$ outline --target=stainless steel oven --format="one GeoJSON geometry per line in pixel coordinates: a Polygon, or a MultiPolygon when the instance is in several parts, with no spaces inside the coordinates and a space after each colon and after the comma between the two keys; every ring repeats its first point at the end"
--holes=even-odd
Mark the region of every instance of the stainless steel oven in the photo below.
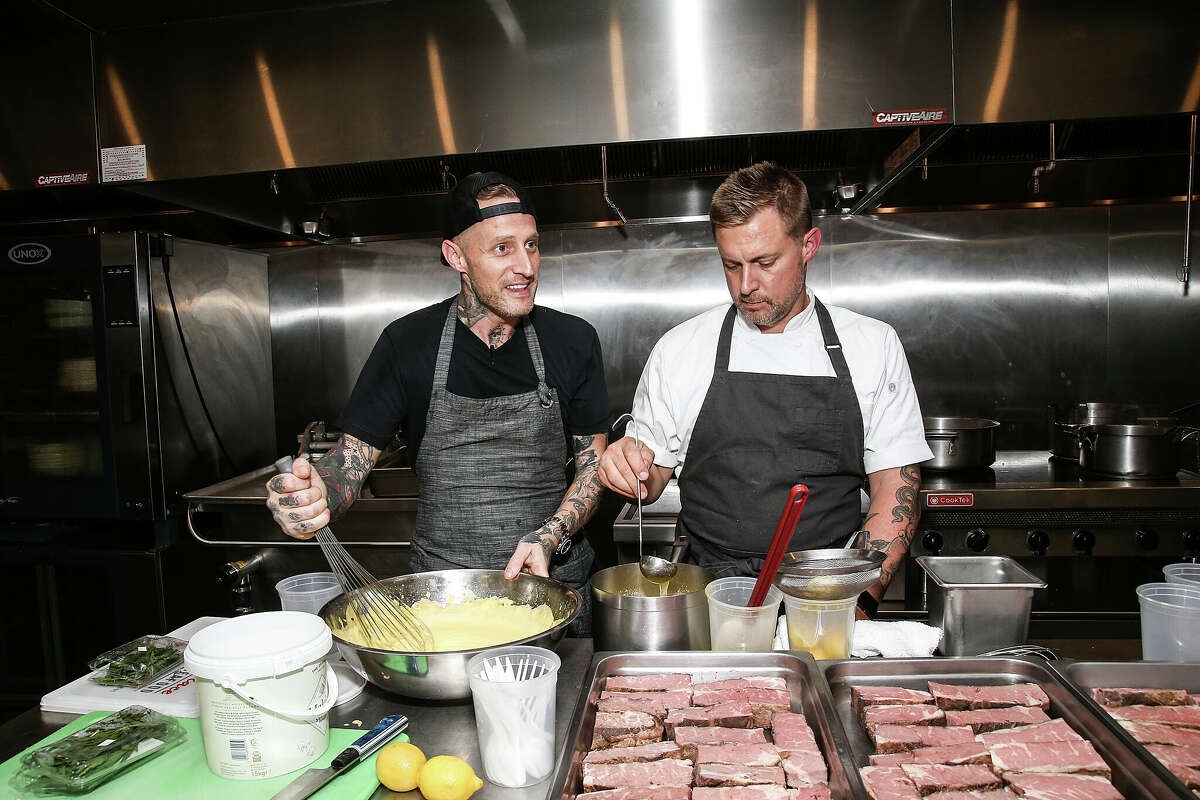
{"type": "Polygon", "coordinates": [[[265,256],[144,233],[73,237],[0,240],[0,267],[4,281],[0,306],[0,519],[162,519],[168,516],[178,493],[233,473],[233,461],[253,462],[273,452],[273,420],[265,256]]]}

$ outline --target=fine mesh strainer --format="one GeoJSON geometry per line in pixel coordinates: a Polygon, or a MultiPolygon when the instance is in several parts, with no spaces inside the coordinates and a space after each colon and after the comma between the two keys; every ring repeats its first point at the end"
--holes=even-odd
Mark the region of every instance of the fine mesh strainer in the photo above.
{"type": "Polygon", "coordinates": [[[819,549],[785,553],[776,578],[776,583],[785,594],[803,599],[829,601],[851,599],[879,580],[885,553],[870,549],[819,549]]]}

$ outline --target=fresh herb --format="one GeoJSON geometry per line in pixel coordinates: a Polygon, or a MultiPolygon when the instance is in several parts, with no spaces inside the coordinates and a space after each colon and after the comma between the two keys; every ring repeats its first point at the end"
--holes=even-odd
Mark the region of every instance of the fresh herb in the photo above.
{"type": "Polygon", "coordinates": [[[184,738],[184,731],[174,719],[140,706],[130,706],[54,743],[28,753],[21,760],[19,769],[10,784],[19,791],[36,794],[70,794],[88,792],[132,765],[168,749],[184,738]]]}
{"type": "Polygon", "coordinates": [[[110,662],[105,673],[94,677],[93,681],[103,685],[139,688],[159,674],[183,662],[183,656],[174,646],[148,644],[132,649],[127,653],[110,662]]]}

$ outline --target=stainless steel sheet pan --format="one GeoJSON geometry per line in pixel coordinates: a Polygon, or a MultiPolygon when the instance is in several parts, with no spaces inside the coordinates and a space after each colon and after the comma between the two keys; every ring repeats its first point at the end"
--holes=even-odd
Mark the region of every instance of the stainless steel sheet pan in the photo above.
{"type": "MultiPolygon", "coordinates": [[[[1094,704],[1091,696],[1093,688],[1163,688],[1184,689],[1191,693],[1200,693],[1200,664],[1176,662],[1105,662],[1080,661],[1054,663],[1051,668],[1082,693],[1087,703],[1094,704]]],[[[1176,777],[1096,703],[1097,714],[1111,724],[1117,735],[1129,748],[1141,755],[1160,775],[1165,783],[1172,788],[1177,796],[1195,800],[1195,795],[1176,777]]]]}
{"type": "Polygon", "coordinates": [[[1062,718],[1092,744],[1112,769],[1114,784],[1128,800],[1149,800],[1173,796],[1173,789],[1153,766],[1129,746],[1094,704],[1087,703],[1081,694],[1043,661],[1020,658],[936,658],[838,661],[824,662],[823,669],[833,703],[852,751],[852,766],[866,766],[874,747],[851,707],[851,687],[859,685],[892,686],[925,690],[929,680],[953,684],[1004,685],[1020,683],[1038,683],[1051,700],[1050,716],[1062,718]]]}
{"type": "Polygon", "coordinates": [[[548,800],[568,800],[582,790],[581,762],[590,747],[595,718],[595,706],[608,676],[682,672],[691,674],[696,683],[710,682],[745,676],[779,676],[785,679],[791,695],[792,709],[805,715],[829,768],[832,800],[864,800],[868,796],[852,764],[849,745],[821,674],[810,655],[802,653],[773,652],[769,653],[669,652],[597,653],[583,685],[547,796],[548,800]]]}

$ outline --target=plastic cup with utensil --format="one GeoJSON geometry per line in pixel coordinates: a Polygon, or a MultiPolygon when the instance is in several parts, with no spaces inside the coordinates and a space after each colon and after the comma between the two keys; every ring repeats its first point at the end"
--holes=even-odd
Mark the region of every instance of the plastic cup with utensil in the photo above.
{"type": "Polygon", "coordinates": [[[708,603],[711,643],[711,649],[715,651],[740,651],[763,652],[772,650],[780,605],[783,599],[783,592],[771,585],[762,606],[752,607],[748,605],[756,582],[755,578],[735,577],[717,579],[707,585],[705,591],[708,603]]]}
{"type": "Polygon", "coordinates": [[[479,742],[485,776],[491,783],[510,788],[529,786],[548,778],[554,767],[554,739],[557,677],[561,661],[555,653],[547,649],[528,646],[508,646],[487,650],[472,657],[466,666],[472,692],[479,742]]]}

